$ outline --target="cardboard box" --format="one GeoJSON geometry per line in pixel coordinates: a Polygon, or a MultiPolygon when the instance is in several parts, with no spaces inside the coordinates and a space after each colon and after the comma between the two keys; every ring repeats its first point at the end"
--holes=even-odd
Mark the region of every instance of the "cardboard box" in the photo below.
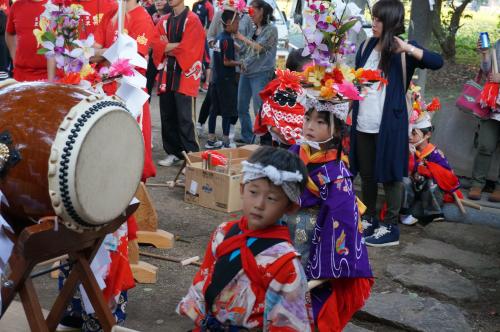
{"type": "Polygon", "coordinates": [[[185,201],[189,203],[196,204],[208,208],[228,213],[241,210],[242,206],[240,195],[241,169],[241,165],[233,162],[230,174],[218,172],[214,170],[203,169],[203,162],[192,163],[192,165],[186,167],[185,178],[185,201]]]}
{"type": "MultiPolygon", "coordinates": [[[[259,145],[246,145],[238,148],[224,149],[215,150],[229,158],[231,156],[232,160],[232,164],[240,163],[242,161],[247,159],[254,151],[260,147],[259,145]]],[[[189,158],[192,163],[202,162],[202,151],[200,152],[188,153],[189,158]]]]}

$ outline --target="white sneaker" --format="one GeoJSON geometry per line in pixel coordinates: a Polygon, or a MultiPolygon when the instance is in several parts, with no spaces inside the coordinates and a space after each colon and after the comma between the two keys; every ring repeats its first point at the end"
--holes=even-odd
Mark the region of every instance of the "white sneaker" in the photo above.
{"type": "Polygon", "coordinates": [[[168,167],[173,165],[180,161],[180,159],[174,155],[168,155],[165,159],[158,161],[158,163],[161,167],[162,166],[168,167]]]}
{"type": "Polygon", "coordinates": [[[223,142],[218,140],[213,140],[215,141],[209,140],[208,139],[206,145],[205,143],[205,148],[208,149],[218,149],[222,147],[223,146],[223,142]]]}
{"type": "Polygon", "coordinates": [[[418,221],[418,219],[411,215],[403,215],[401,219],[401,223],[405,225],[413,225],[417,223],[418,221]]]}
{"type": "Polygon", "coordinates": [[[230,142],[224,143],[223,148],[237,148],[237,145],[232,141],[228,141],[230,142]]]}

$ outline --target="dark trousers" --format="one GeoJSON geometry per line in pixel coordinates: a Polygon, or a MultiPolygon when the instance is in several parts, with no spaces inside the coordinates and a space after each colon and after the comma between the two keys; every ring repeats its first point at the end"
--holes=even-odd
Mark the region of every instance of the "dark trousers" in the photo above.
{"type": "Polygon", "coordinates": [[[205,98],[200,109],[199,117],[197,122],[203,125],[207,120],[209,118],[210,110],[212,104],[211,99],[211,91],[214,85],[210,84],[209,85],[208,90],[206,94],[205,98]]]}
{"type": "MultiPolygon", "coordinates": [[[[366,215],[372,217],[376,217],[376,207],[378,192],[378,184],[375,173],[376,147],[377,138],[378,134],[373,134],[357,132],[357,157],[362,185],[362,201],[367,207],[366,215]]],[[[388,182],[383,184],[387,206],[387,212],[385,216],[384,221],[392,224],[397,225],[402,202],[403,182],[388,182]]]]}
{"type": "Polygon", "coordinates": [[[194,106],[194,98],[177,92],[168,92],[160,94],[159,98],[163,147],[166,153],[175,155],[183,160],[182,151],[191,152],[195,152],[199,151],[199,145],[195,131],[194,120],[195,115],[194,106]]]}
{"type": "MultiPolygon", "coordinates": [[[[146,85],[147,93],[151,96],[154,86],[158,72],[158,71],[154,64],[151,54],[150,55],[150,56],[147,68],[146,75],[147,82],[146,85]]],[[[151,97],[150,96],[149,101],[151,101],[151,97]]]]}
{"type": "MultiPolygon", "coordinates": [[[[492,119],[482,120],[481,119],[478,140],[478,149],[474,161],[472,173],[472,186],[484,188],[490,167],[495,155],[498,143],[500,139],[500,122],[492,119]]],[[[500,190],[500,175],[496,180],[496,190],[500,190]]]]}
{"type": "MultiPolygon", "coordinates": [[[[222,128],[223,136],[229,136],[230,129],[230,125],[234,125],[237,121],[238,117],[236,116],[222,116],[222,128]]],[[[215,134],[216,124],[217,115],[216,113],[211,111],[210,114],[208,121],[208,133],[211,134],[215,134]]]]}

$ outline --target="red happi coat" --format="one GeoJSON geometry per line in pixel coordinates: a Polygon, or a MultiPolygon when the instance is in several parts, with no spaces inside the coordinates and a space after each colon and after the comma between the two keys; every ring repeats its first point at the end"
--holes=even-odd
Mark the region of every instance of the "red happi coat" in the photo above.
{"type": "Polygon", "coordinates": [[[443,153],[432,144],[428,144],[422,151],[417,151],[413,154],[410,154],[409,169],[410,174],[414,174],[417,173],[427,178],[432,178],[434,181],[444,193],[443,201],[449,203],[454,202],[453,193],[457,194],[459,198],[464,198],[460,190],[460,183],[458,178],[453,171],[443,153]]]}
{"type": "MultiPolygon", "coordinates": [[[[143,7],[138,6],[125,14],[124,32],[137,41],[138,51],[143,57],[147,57],[149,49],[156,38],[158,38],[151,19],[149,15],[143,7]]],[[[152,139],[151,124],[151,118],[149,106],[149,102],[146,102],[143,107],[142,118],[141,124],[145,147],[145,160],[143,172],[141,179],[144,183],[148,178],[156,176],[156,169],[153,161],[151,143],[152,139]]],[[[115,12],[105,18],[96,31],[95,36],[96,43],[101,45],[104,48],[109,48],[115,41],[117,37],[117,28],[116,9],[115,12]]],[[[116,84],[108,84],[105,88],[105,92],[109,95],[113,95],[117,89],[116,84]]],[[[135,68],[143,75],[145,75],[145,70],[141,68],[135,68]]]]}
{"type": "Polygon", "coordinates": [[[159,88],[159,94],[170,91],[178,92],[188,96],[197,97],[202,71],[202,62],[205,46],[205,32],[197,15],[186,8],[188,12],[183,26],[179,26],[175,27],[176,31],[171,31],[168,27],[168,21],[173,13],[168,14],[162,17],[156,26],[156,30],[159,36],[165,37],[167,40],[157,39],[153,45],[153,59],[155,64],[160,70],[165,68],[167,57],[165,53],[165,49],[168,44],[168,40],[179,31],[182,35],[177,47],[168,54],[175,57],[176,63],[181,68],[179,88],[173,88],[167,85],[166,79],[164,73],[160,71],[159,88]]]}
{"type": "Polygon", "coordinates": [[[207,248],[203,263],[196,275],[187,294],[178,305],[177,312],[192,319],[197,327],[194,331],[199,331],[204,319],[210,314],[222,323],[228,322],[231,326],[268,331],[281,331],[285,332],[298,331],[307,332],[313,330],[312,316],[307,289],[307,281],[296,252],[291,244],[287,226],[274,225],[263,230],[248,231],[247,221],[244,217],[238,221],[233,221],[220,225],[213,234],[207,248]],[[208,300],[207,289],[218,279],[213,279],[215,273],[230,273],[232,263],[241,258],[241,268],[231,280],[216,295],[210,308],[206,308],[208,300]],[[278,239],[285,240],[274,244],[254,256],[250,249],[252,241],[261,239],[273,240],[278,239]],[[239,228],[229,237],[235,226],[239,228]],[[224,261],[228,254],[230,258],[229,262],[224,261]]]}

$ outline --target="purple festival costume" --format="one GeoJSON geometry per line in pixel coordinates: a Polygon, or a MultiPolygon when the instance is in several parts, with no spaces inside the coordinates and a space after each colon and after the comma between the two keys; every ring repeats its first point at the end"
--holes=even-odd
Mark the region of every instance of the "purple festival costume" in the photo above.
{"type": "MultiPolygon", "coordinates": [[[[321,151],[309,156],[309,146],[304,146],[294,145],[289,150],[299,155],[308,168],[309,172],[309,179],[307,187],[301,195],[301,211],[296,215],[288,218],[288,222],[293,243],[297,250],[303,255],[302,260],[308,280],[317,279],[331,279],[330,283],[313,289],[311,293],[314,316],[316,321],[322,308],[332,293],[341,290],[335,288],[335,283],[345,285],[342,281],[346,279],[370,279],[370,287],[373,276],[369,262],[367,250],[364,242],[359,212],[350,172],[344,163],[331,156],[336,155],[336,151],[328,153],[321,151]]],[[[369,289],[364,293],[368,297],[369,289]]],[[[360,299],[363,304],[365,299],[360,299]]]]}

